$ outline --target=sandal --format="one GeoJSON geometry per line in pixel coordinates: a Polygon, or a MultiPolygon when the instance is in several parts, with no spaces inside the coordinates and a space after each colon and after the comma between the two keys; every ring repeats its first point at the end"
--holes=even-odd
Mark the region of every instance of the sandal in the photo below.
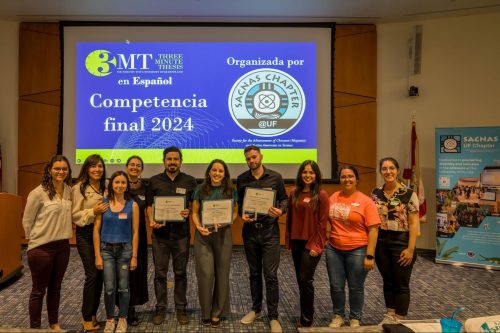
{"type": "Polygon", "coordinates": [[[220,318],[216,317],[212,317],[211,320],[211,324],[212,328],[216,328],[220,327],[221,323],[221,322],[220,318]]]}
{"type": "Polygon", "coordinates": [[[62,329],[59,323],[54,323],[56,324],[50,324],[50,329],[56,331],[61,331],[62,329]]]}
{"type": "Polygon", "coordinates": [[[83,330],[86,332],[99,330],[100,326],[99,324],[94,324],[94,322],[92,321],[83,321],[83,330]]]}

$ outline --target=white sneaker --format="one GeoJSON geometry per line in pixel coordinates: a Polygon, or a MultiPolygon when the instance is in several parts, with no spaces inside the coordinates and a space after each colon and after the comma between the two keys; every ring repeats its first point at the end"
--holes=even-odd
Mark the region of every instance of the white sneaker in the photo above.
{"type": "Polygon", "coordinates": [[[243,324],[250,324],[254,322],[257,319],[261,317],[261,313],[256,313],[256,312],[252,310],[243,317],[240,321],[243,324]]]}
{"type": "Polygon", "coordinates": [[[103,333],[114,333],[115,329],[115,320],[113,319],[109,319],[111,320],[106,320],[106,324],[103,333]]]}
{"type": "Polygon", "coordinates": [[[341,316],[337,315],[335,315],[335,316],[332,320],[329,325],[330,328],[338,328],[344,326],[344,320],[341,316]]]}
{"type": "Polygon", "coordinates": [[[270,329],[271,333],[280,333],[282,332],[282,328],[280,322],[278,320],[274,319],[270,321],[270,329]]]}
{"type": "Polygon", "coordinates": [[[126,318],[120,317],[117,324],[115,333],[126,333],[127,329],[127,323],[126,318]]]}
{"type": "Polygon", "coordinates": [[[356,319],[351,319],[350,322],[350,327],[359,327],[360,325],[360,321],[356,319]]]}
{"type": "Polygon", "coordinates": [[[398,319],[392,314],[387,314],[387,312],[384,316],[383,320],[379,323],[379,325],[388,324],[396,324],[398,323],[398,319]]]}

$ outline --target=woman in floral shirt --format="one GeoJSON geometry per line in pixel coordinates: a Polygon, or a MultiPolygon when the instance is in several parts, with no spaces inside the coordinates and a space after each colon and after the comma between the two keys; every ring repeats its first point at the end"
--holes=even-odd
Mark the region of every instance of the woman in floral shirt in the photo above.
{"type": "Polygon", "coordinates": [[[410,300],[410,292],[409,285],[412,269],[416,259],[415,246],[419,228],[418,209],[419,204],[417,195],[403,184],[399,180],[400,169],[397,160],[391,157],[380,159],[379,166],[380,172],[384,180],[384,184],[374,189],[371,195],[377,207],[381,222],[378,238],[375,258],[377,266],[383,278],[383,287],[385,302],[387,310],[384,318],[383,323],[393,323],[404,318],[407,314],[410,300]]]}

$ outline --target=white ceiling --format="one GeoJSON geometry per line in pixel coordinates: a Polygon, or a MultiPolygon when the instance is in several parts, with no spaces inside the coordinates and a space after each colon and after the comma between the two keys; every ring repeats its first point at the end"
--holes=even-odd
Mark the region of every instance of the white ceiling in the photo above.
{"type": "Polygon", "coordinates": [[[27,21],[49,21],[72,20],[97,21],[193,22],[328,22],[351,23],[376,23],[426,19],[447,16],[467,15],[497,11],[500,11],[500,0],[0,0],[0,20],[27,21]]]}

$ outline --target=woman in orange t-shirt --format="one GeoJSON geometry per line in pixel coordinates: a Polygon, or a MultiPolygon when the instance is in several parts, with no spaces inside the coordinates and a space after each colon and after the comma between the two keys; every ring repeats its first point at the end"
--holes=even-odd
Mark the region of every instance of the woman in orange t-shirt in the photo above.
{"type": "Polygon", "coordinates": [[[349,294],[349,305],[350,311],[349,316],[350,326],[355,327],[360,325],[364,300],[364,283],[367,272],[373,269],[375,248],[378,234],[378,228],[381,222],[375,205],[371,198],[356,190],[359,179],[356,167],[346,165],[340,168],[339,175],[342,190],[335,192],[330,198],[330,216],[331,231],[326,250],[327,269],[329,277],[334,316],[329,326],[333,328],[344,326],[345,304],[345,283],[347,279],[349,294]]]}

